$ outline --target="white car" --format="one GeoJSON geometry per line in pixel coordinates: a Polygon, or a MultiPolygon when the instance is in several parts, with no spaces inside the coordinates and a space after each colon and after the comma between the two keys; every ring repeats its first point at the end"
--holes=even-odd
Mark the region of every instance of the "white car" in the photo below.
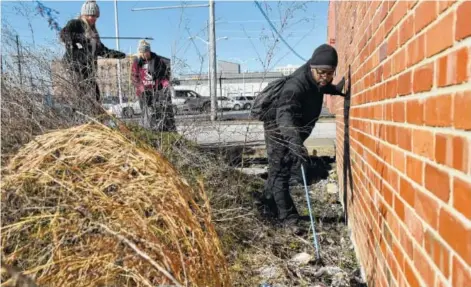
{"type": "Polygon", "coordinates": [[[226,97],[219,97],[217,98],[218,104],[218,108],[222,109],[226,109],[238,111],[242,109],[244,107],[244,103],[240,101],[226,97]]]}
{"type": "Polygon", "coordinates": [[[141,107],[140,109],[139,99],[132,100],[125,97],[122,100],[122,104],[119,103],[119,97],[107,97],[103,99],[103,106],[107,111],[107,112],[112,114],[119,118],[131,118],[135,115],[141,114],[142,112],[141,107]]]}

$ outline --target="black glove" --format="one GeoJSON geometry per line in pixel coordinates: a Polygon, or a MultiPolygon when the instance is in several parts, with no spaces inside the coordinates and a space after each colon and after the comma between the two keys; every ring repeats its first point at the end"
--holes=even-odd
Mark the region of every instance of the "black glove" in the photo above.
{"type": "Polygon", "coordinates": [[[343,94],[343,91],[345,83],[345,77],[343,77],[339,83],[335,85],[335,89],[341,94],[343,94]]]}

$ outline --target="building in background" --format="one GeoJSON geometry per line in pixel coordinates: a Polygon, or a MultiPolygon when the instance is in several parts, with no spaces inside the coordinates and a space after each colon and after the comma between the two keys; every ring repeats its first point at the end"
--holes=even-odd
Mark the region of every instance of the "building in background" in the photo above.
{"type": "MultiPolygon", "coordinates": [[[[257,96],[260,91],[268,85],[268,83],[283,76],[282,72],[259,72],[241,73],[240,64],[224,61],[218,61],[218,74],[217,93],[218,97],[257,96]]],[[[208,74],[188,74],[179,76],[179,88],[193,90],[202,95],[209,97],[210,95],[210,88],[208,84],[208,74]]]]}
{"type": "Polygon", "coordinates": [[[279,67],[275,67],[274,70],[274,72],[279,72],[283,74],[285,76],[292,74],[295,71],[301,66],[297,65],[290,65],[290,64],[288,65],[279,67]]]}
{"type": "Polygon", "coordinates": [[[218,63],[218,72],[220,72],[223,74],[236,74],[241,73],[241,71],[240,64],[232,62],[225,61],[219,60],[218,63]]]}

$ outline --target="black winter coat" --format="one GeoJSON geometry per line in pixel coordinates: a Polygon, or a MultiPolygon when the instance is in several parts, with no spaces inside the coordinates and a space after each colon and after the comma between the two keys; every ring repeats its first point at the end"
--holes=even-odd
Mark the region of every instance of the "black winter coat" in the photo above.
{"type": "Polygon", "coordinates": [[[285,84],[272,112],[268,116],[268,120],[274,122],[286,141],[292,146],[302,147],[304,142],[310,135],[320,115],[322,109],[324,94],[337,95],[343,95],[333,84],[323,87],[319,87],[313,79],[309,63],[306,63],[295,71],[290,77],[285,84]]]}
{"type": "Polygon", "coordinates": [[[124,53],[107,48],[100,40],[98,36],[95,52],[93,54],[92,43],[86,36],[87,25],[82,19],[71,19],[60,32],[60,39],[65,43],[66,49],[64,59],[67,63],[71,64],[75,71],[79,72],[86,78],[92,75],[92,73],[96,72],[97,62],[97,57],[100,56],[106,58],[115,58],[122,59],[126,57],[124,53]]]}

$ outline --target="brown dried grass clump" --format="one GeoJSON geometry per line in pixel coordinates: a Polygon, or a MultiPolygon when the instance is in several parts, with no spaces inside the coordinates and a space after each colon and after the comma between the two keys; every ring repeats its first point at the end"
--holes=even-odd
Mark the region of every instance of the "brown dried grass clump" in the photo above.
{"type": "MultiPolygon", "coordinates": [[[[119,132],[98,124],[88,124],[56,131],[38,137],[20,150],[3,171],[2,192],[2,262],[24,271],[40,285],[55,286],[152,286],[168,284],[176,286],[228,286],[230,281],[224,256],[210,217],[208,202],[204,193],[191,188],[178,174],[168,161],[149,147],[131,141],[119,132]]],[[[8,286],[8,279],[2,274],[2,286],[8,286]]]]}

